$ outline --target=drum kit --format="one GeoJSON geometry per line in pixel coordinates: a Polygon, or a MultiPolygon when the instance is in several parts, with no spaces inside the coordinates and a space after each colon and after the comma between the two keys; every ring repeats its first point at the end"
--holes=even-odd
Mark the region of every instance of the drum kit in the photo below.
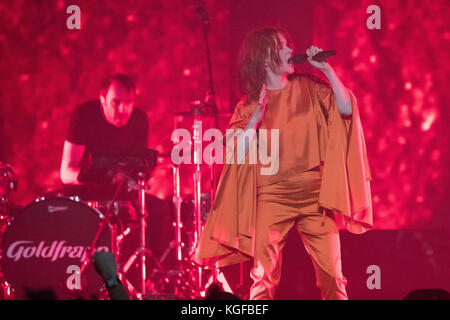
{"type": "MultiPolygon", "coordinates": [[[[208,286],[213,282],[220,282],[227,291],[232,291],[224,276],[217,270],[206,270],[195,265],[190,258],[196,247],[214,197],[214,187],[209,194],[202,192],[200,165],[196,165],[192,180],[194,193],[192,198],[181,194],[180,165],[171,164],[173,176],[172,214],[174,231],[170,241],[159,256],[151,250],[149,227],[152,223],[152,207],[147,200],[150,177],[160,158],[168,158],[168,155],[159,155],[156,151],[149,149],[142,155],[104,155],[93,160],[86,181],[92,181],[80,186],[67,186],[63,190],[49,193],[37,198],[26,206],[14,210],[11,201],[11,192],[16,191],[17,181],[13,168],[10,164],[0,163],[0,277],[1,299],[32,299],[36,297],[51,297],[55,299],[109,299],[102,278],[94,271],[93,256],[96,251],[110,251],[115,254],[118,267],[118,276],[132,299],[141,300],[172,299],[198,299],[204,297],[208,286]],[[106,176],[110,179],[108,184],[97,184],[99,177],[106,176]]],[[[200,113],[199,104],[194,102],[193,112],[175,114],[175,118],[183,117],[197,120],[211,117],[200,113]]],[[[213,169],[211,167],[211,186],[215,185],[213,169]]],[[[195,124],[193,128],[194,143],[198,133],[195,124]]],[[[229,117],[229,114],[222,114],[221,117],[229,117]]]]}

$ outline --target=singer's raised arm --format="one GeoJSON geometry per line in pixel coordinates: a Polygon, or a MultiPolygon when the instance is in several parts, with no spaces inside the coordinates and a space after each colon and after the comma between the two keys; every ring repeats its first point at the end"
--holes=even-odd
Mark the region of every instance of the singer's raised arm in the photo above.
{"type": "Polygon", "coordinates": [[[327,61],[320,62],[312,60],[312,57],[319,52],[323,50],[314,46],[311,46],[306,52],[308,59],[309,63],[323,72],[329,81],[333,91],[336,101],[336,105],[341,115],[346,116],[352,115],[352,107],[350,95],[347,88],[343,84],[339,78],[331,65],[327,61]]]}
{"type": "Polygon", "coordinates": [[[336,101],[336,105],[341,115],[346,116],[352,115],[352,106],[350,96],[347,88],[343,84],[337,75],[332,67],[330,65],[330,69],[324,72],[328,79],[332,87],[336,101]]]}

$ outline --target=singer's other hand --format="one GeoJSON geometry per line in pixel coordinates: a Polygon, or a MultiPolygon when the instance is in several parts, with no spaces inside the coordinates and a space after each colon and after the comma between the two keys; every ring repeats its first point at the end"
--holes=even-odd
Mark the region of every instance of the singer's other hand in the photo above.
{"type": "Polygon", "coordinates": [[[263,84],[262,89],[261,89],[258,101],[258,104],[265,106],[267,102],[267,95],[266,84],[263,84]]]}
{"type": "Polygon", "coordinates": [[[258,101],[258,103],[255,112],[255,116],[258,124],[259,123],[261,122],[264,115],[265,107],[267,103],[267,93],[266,86],[267,85],[263,84],[258,101]]]}
{"type": "Polygon", "coordinates": [[[306,50],[306,54],[308,57],[307,59],[310,64],[319,69],[323,72],[327,71],[331,69],[331,65],[327,62],[326,61],[320,62],[312,60],[313,56],[314,56],[319,52],[323,51],[322,49],[312,45],[311,47],[306,50]]]}

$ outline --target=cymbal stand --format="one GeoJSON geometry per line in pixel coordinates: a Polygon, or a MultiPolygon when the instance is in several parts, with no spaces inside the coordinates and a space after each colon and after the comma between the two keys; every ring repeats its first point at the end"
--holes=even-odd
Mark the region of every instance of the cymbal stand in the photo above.
{"type": "MultiPolygon", "coordinates": [[[[174,194],[172,200],[174,205],[176,216],[173,225],[175,229],[175,240],[170,243],[168,247],[162,255],[160,259],[161,263],[167,258],[171,250],[175,248],[176,250],[176,258],[179,268],[182,268],[181,264],[185,259],[188,256],[182,252],[185,250],[185,245],[182,240],[182,233],[183,225],[181,219],[181,206],[183,200],[181,196],[180,185],[180,169],[179,165],[172,162],[173,176],[173,186],[174,194]]],[[[180,142],[179,139],[174,139],[174,144],[178,144],[180,142]]],[[[175,125],[175,129],[177,126],[175,121],[175,125]]]]}
{"type": "MultiPolygon", "coordinates": [[[[185,293],[190,295],[199,296],[202,286],[203,278],[203,271],[201,267],[194,266],[187,263],[191,254],[185,250],[194,251],[198,245],[202,229],[201,214],[201,175],[200,166],[202,159],[202,122],[196,120],[200,118],[196,114],[201,112],[195,108],[193,132],[194,150],[194,164],[196,164],[196,169],[193,175],[194,187],[194,228],[193,237],[189,243],[192,247],[187,248],[181,237],[182,233],[181,210],[182,199],[180,195],[180,189],[179,166],[173,163],[174,193],[173,202],[176,210],[175,235],[175,242],[172,242],[161,257],[161,261],[165,260],[171,249],[176,248],[177,268],[178,276],[189,275],[189,280],[184,284],[190,287],[188,291],[175,289],[177,292],[174,294],[183,294],[185,293]]],[[[200,104],[195,103],[194,108],[200,107],[200,104]]],[[[179,140],[174,140],[173,143],[179,143],[179,140]]]]}
{"type": "MultiPolygon", "coordinates": [[[[200,165],[202,162],[202,122],[200,121],[194,120],[193,132],[194,150],[194,164],[196,164],[196,170],[193,175],[194,185],[194,211],[195,219],[194,244],[193,249],[198,248],[201,233],[203,228],[202,221],[201,194],[201,176],[200,165]]],[[[197,287],[198,289],[197,294],[200,298],[205,292],[207,287],[213,283],[218,283],[226,290],[231,293],[233,293],[222,272],[219,271],[217,267],[211,268],[211,275],[204,285],[203,282],[203,268],[197,267],[197,287]]],[[[198,119],[196,116],[194,119],[198,119]]]]}
{"type": "MultiPolygon", "coordinates": [[[[199,245],[199,241],[202,230],[201,211],[201,174],[200,165],[202,162],[202,121],[197,121],[195,116],[194,121],[193,131],[194,153],[194,164],[196,164],[196,169],[193,175],[194,189],[194,223],[195,227],[194,234],[194,243],[193,248],[195,248],[199,245]]],[[[197,267],[197,288],[201,289],[202,285],[202,268],[197,267]]]]}
{"type": "Polygon", "coordinates": [[[164,273],[166,273],[160,262],[156,257],[154,257],[151,251],[147,246],[146,241],[146,230],[147,226],[146,219],[148,217],[146,207],[146,181],[144,172],[139,172],[138,175],[137,183],[139,195],[138,194],[139,208],[138,216],[139,222],[139,246],[136,250],[133,255],[132,254],[121,269],[122,273],[126,274],[136,259],[138,259],[139,269],[140,292],[135,293],[138,299],[144,299],[147,294],[147,285],[146,262],[146,258],[152,259],[154,261],[157,268],[164,273]]]}
{"type": "Polygon", "coordinates": [[[145,238],[146,224],[145,217],[146,219],[146,214],[145,191],[145,181],[144,176],[142,172],[138,173],[139,197],[140,208],[139,213],[139,246],[140,244],[139,250],[140,260],[139,258],[140,263],[141,287],[141,293],[143,297],[146,293],[146,253],[147,251],[145,238]]]}
{"type": "Polygon", "coordinates": [[[183,245],[181,235],[182,224],[181,219],[181,207],[182,199],[180,193],[180,185],[179,166],[174,164],[173,169],[173,174],[175,191],[175,195],[173,199],[176,211],[175,233],[176,249],[176,257],[178,262],[181,263],[183,259],[182,249],[183,245]]]}
{"type": "MultiPolygon", "coordinates": [[[[182,198],[180,192],[180,182],[179,165],[172,162],[173,176],[173,186],[174,194],[172,199],[174,206],[176,215],[175,218],[176,219],[173,225],[175,229],[175,240],[171,241],[167,249],[165,250],[160,259],[160,262],[163,263],[165,259],[169,256],[170,251],[172,251],[175,247],[176,251],[176,258],[179,268],[181,268],[181,263],[183,260],[183,252],[184,244],[181,237],[182,231],[183,226],[181,220],[181,210],[182,198]]],[[[180,142],[179,139],[174,139],[173,143],[177,144],[180,142]]],[[[176,127],[176,120],[175,122],[175,129],[176,127]]]]}
{"type": "Polygon", "coordinates": [[[161,257],[161,264],[175,248],[176,260],[175,268],[167,272],[166,280],[166,286],[165,290],[169,290],[172,295],[172,292],[177,298],[186,299],[194,299],[197,295],[198,290],[196,269],[190,261],[189,247],[183,242],[182,233],[184,226],[181,220],[182,212],[182,204],[183,200],[180,194],[180,181],[179,166],[173,163],[173,173],[174,193],[173,200],[176,216],[173,225],[175,228],[175,238],[169,245],[161,257]]]}

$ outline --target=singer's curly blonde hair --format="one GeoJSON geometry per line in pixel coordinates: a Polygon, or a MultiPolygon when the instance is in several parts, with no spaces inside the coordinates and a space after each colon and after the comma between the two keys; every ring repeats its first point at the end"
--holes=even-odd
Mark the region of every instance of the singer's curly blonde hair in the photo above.
{"type": "Polygon", "coordinates": [[[281,34],[287,39],[288,43],[292,43],[290,35],[283,28],[263,28],[249,33],[245,37],[239,53],[239,63],[238,67],[239,73],[239,86],[246,102],[251,103],[257,101],[261,90],[266,78],[266,62],[268,51],[270,54],[270,58],[275,64],[279,65],[282,63],[278,53],[280,42],[278,35],[281,34]]]}

